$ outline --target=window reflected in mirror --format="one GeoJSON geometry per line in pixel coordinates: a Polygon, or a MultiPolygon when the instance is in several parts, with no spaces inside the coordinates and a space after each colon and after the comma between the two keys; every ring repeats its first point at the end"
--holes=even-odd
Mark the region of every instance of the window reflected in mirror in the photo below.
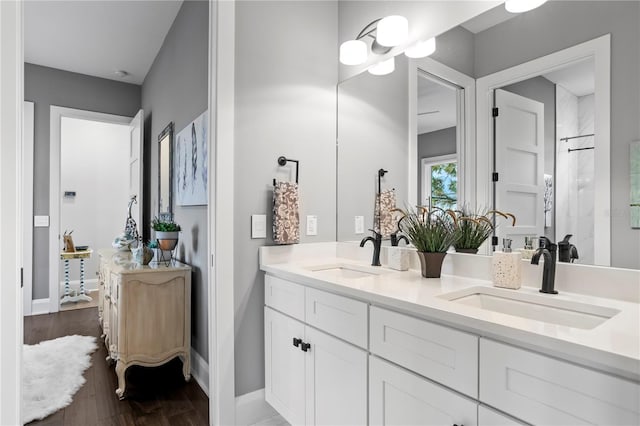
{"type": "Polygon", "coordinates": [[[170,218],[172,211],[172,173],[171,169],[172,157],[173,135],[173,123],[169,123],[159,135],[159,152],[158,157],[159,177],[158,200],[158,216],[168,215],[170,218]]]}

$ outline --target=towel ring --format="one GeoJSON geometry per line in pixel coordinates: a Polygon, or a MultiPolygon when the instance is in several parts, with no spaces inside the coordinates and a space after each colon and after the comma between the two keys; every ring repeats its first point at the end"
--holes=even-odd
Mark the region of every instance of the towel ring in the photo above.
{"type": "MultiPolygon", "coordinates": [[[[288,162],[292,162],[296,164],[296,167],[295,182],[298,183],[299,177],[299,160],[289,159],[284,156],[280,156],[279,158],[278,156],[277,162],[279,166],[285,166],[288,162]]],[[[274,177],[273,182],[274,187],[276,184],[276,180],[274,177]]]]}

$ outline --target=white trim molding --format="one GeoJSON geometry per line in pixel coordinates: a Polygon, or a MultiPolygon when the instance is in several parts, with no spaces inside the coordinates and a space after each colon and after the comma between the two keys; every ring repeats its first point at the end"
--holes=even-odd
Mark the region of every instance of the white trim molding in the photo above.
{"type": "Polygon", "coordinates": [[[271,418],[278,414],[275,409],[268,404],[265,399],[265,389],[263,388],[237,397],[235,406],[236,414],[236,425],[241,426],[245,426],[252,425],[271,418]]]}
{"type": "Polygon", "coordinates": [[[191,371],[192,377],[198,384],[207,396],[209,396],[209,366],[205,359],[191,346],[191,371]]]}
{"type": "Polygon", "coordinates": [[[491,178],[493,154],[493,131],[491,111],[493,107],[493,90],[562,68],[593,56],[595,64],[595,91],[597,99],[595,103],[595,145],[598,149],[595,161],[594,240],[594,264],[608,267],[611,263],[611,197],[610,154],[611,66],[611,35],[607,34],[598,38],[550,54],[481,78],[476,81],[477,93],[477,162],[476,185],[477,199],[480,205],[488,206],[492,205],[492,191],[491,178]]]}
{"type": "Polygon", "coordinates": [[[49,298],[46,298],[42,299],[36,299],[32,301],[31,306],[31,314],[29,315],[36,315],[49,314],[50,302],[49,298]]]}
{"type": "Polygon", "coordinates": [[[20,191],[23,211],[21,215],[23,222],[22,258],[23,278],[23,316],[31,316],[32,306],[33,278],[33,192],[34,160],[34,102],[24,101],[23,104],[24,112],[23,123],[22,161],[22,190],[20,191]]]}
{"type": "Polygon", "coordinates": [[[61,121],[62,117],[71,118],[76,118],[107,123],[122,124],[128,125],[131,121],[131,117],[115,115],[56,106],[50,106],[50,150],[49,213],[50,217],[49,232],[49,296],[50,306],[49,311],[53,313],[59,311],[59,279],[60,262],[59,253],[61,248],[60,239],[61,171],[61,121]]]}
{"type": "Polygon", "coordinates": [[[0,310],[0,425],[21,425],[21,358],[23,339],[23,294],[20,284],[20,273],[23,238],[22,232],[23,220],[20,192],[22,188],[21,157],[23,130],[23,100],[24,92],[23,79],[24,73],[23,38],[23,1],[0,1],[0,206],[0,300],[2,304],[0,310]]]}
{"type": "Polygon", "coordinates": [[[208,305],[209,327],[209,357],[210,423],[217,425],[235,425],[235,357],[234,340],[234,210],[234,134],[235,76],[235,0],[209,0],[209,89],[208,106],[210,127],[209,138],[209,169],[216,172],[209,174],[208,226],[209,230],[208,249],[211,259],[209,278],[209,301],[208,305]]]}

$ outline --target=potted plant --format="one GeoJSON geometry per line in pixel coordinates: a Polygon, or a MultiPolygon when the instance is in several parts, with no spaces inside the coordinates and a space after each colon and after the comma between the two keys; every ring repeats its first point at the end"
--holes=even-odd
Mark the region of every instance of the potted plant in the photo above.
{"type": "Polygon", "coordinates": [[[439,278],[443,261],[447,251],[454,241],[454,227],[455,213],[449,210],[445,210],[435,207],[430,210],[419,205],[416,210],[401,211],[403,215],[398,222],[398,227],[415,247],[420,260],[422,276],[428,278],[439,278]]]}
{"type": "Polygon", "coordinates": [[[517,220],[513,214],[494,210],[487,212],[483,210],[473,212],[466,205],[460,210],[455,211],[454,224],[453,233],[454,231],[454,240],[453,245],[457,253],[458,252],[476,254],[479,248],[487,238],[493,234],[495,228],[493,223],[489,217],[494,213],[506,219],[510,218],[514,227],[517,220]]]}
{"type": "Polygon", "coordinates": [[[158,245],[161,250],[172,250],[176,247],[181,227],[172,220],[168,221],[159,219],[158,217],[154,217],[151,224],[158,242],[158,245]]]}

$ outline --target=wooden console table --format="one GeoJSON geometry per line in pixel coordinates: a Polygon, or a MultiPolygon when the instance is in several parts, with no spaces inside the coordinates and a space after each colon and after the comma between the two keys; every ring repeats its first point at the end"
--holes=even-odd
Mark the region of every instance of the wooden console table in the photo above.
{"type": "Polygon", "coordinates": [[[132,261],[131,252],[120,252],[110,249],[105,249],[98,252],[100,257],[99,278],[99,319],[103,332],[103,336],[109,355],[106,360],[116,362],[116,371],[118,378],[117,396],[122,400],[125,395],[125,371],[131,364],[150,367],[162,365],[179,355],[183,363],[183,374],[186,381],[190,380],[191,292],[191,267],[175,260],[166,265],[162,263],[143,266],[132,261]]]}

